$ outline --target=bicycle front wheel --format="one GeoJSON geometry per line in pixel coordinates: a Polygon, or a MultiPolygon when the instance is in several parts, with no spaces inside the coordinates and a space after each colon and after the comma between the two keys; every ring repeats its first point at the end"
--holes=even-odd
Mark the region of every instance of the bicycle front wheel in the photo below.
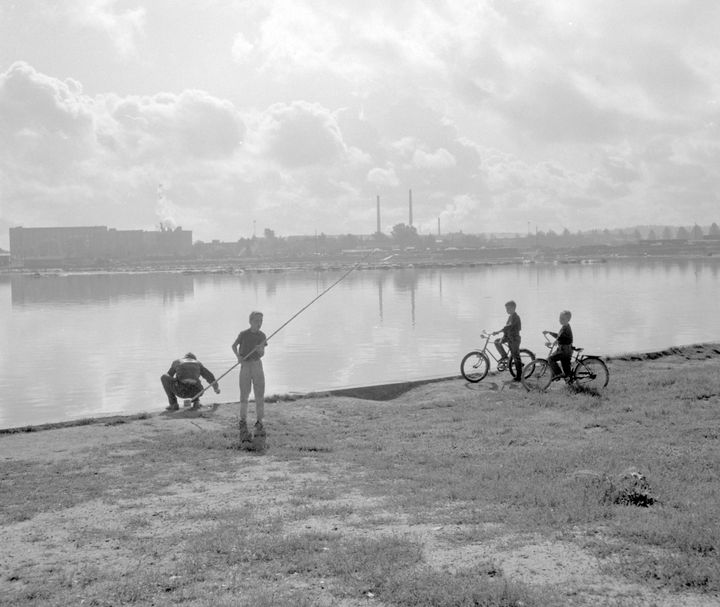
{"type": "Polygon", "coordinates": [[[524,387],[529,391],[542,391],[546,390],[552,381],[553,374],[552,369],[548,361],[544,359],[536,358],[523,367],[521,381],[524,387]]]}
{"type": "Polygon", "coordinates": [[[490,367],[490,362],[484,352],[478,351],[472,351],[465,355],[461,363],[461,375],[469,382],[476,383],[484,379],[488,372],[490,367]]]}
{"type": "MultiPolygon", "coordinates": [[[[521,362],[523,368],[531,361],[535,360],[535,356],[533,352],[527,349],[520,349],[519,351],[521,362]]],[[[509,364],[509,370],[512,376],[517,379],[521,379],[519,376],[515,367],[515,362],[513,358],[511,358],[509,364]]]]}
{"type": "Polygon", "coordinates": [[[600,358],[592,357],[586,357],[579,361],[573,370],[573,375],[575,384],[583,389],[592,390],[598,390],[607,386],[609,381],[609,372],[605,363],[600,358]]]}

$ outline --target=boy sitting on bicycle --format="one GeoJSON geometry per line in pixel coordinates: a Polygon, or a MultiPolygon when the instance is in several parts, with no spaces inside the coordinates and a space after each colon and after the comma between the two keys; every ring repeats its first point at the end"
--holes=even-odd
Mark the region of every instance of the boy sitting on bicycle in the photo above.
{"type": "Polygon", "coordinates": [[[568,379],[571,377],[571,361],[573,350],[573,337],[572,330],[569,323],[572,316],[570,310],[563,310],[559,316],[559,321],[561,325],[559,332],[543,331],[543,334],[551,336],[556,339],[557,350],[549,356],[548,361],[551,367],[553,375],[551,380],[555,381],[563,378],[568,379]]]}
{"type": "Polygon", "coordinates": [[[505,304],[505,309],[509,316],[505,325],[502,329],[493,333],[494,334],[503,333],[502,338],[499,338],[494,341],[496,347],[502,359],[507,360],[508,355],[502,344],[507,343],[510,355],[515,363],[515,367],[517,375],[513,380],[520,381],[523,366],[520,357],[520,347],[521,339],[520,335],[521,327],[521,320],[516,311],[516,305],[515,301],[511,300],[505,304]]]}

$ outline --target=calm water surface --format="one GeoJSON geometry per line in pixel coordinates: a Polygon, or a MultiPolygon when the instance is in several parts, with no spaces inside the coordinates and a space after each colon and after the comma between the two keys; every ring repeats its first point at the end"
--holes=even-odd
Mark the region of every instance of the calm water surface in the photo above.
{"type": "MultiPolygon", "coordinates": [[[[478,268],[355,271],[271,339],[264,361],[269,395],[459,374],[460,357],[478,344],[480,329],[498,330],[505,322],[504,301],[515,298],[523,324],[523,346],[544,353],[541,329],[556,329],[559,310],[570,308],[576,344],[598,355],[650,350],[704,341],[720,341],[720,315],[716,314],[720,291],[720,260],[613,261],[605,264],[491,266],[478,268]]],[[[173,359],[191,349],[218,376],[235,363],[230,347],[253,308],[265,312],[264,330],[268,335],[340,277],[341,272],[289,272],[234,275],[194,275],[155,273],[49,276],[0,276],[0,428],[111,414],[161,410],[166,404],[159,380],[173,359]]],[[[204,403],[238,400],[237,368],[221,380],[222,395],[206,392],[204,403]]]]}

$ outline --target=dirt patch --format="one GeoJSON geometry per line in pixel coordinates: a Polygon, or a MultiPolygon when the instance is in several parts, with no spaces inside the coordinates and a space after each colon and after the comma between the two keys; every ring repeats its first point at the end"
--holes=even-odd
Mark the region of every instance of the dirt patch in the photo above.
{"type": "Polygon", "coordinates": [[[420,380],[416,381],[401,382],[348,388],[329,391],[327,394],[335,396],[342,396],[367,400],[384,401],[393,400],[406,393],[410,390],[419,386],[437,382],[445,382],[452,379],[456,379],[456,377],[444,377],[440,378],[420,380]]]}

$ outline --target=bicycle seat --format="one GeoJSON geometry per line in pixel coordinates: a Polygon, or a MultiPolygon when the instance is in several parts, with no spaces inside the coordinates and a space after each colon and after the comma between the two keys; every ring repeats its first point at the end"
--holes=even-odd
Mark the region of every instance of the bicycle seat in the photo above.
{"type": "Polygon", "coordinates": [[[585,349],[583,348],[579,348],[573,347],[573,349],[574,351],[579,353],[583,351],[585,349]]]}

